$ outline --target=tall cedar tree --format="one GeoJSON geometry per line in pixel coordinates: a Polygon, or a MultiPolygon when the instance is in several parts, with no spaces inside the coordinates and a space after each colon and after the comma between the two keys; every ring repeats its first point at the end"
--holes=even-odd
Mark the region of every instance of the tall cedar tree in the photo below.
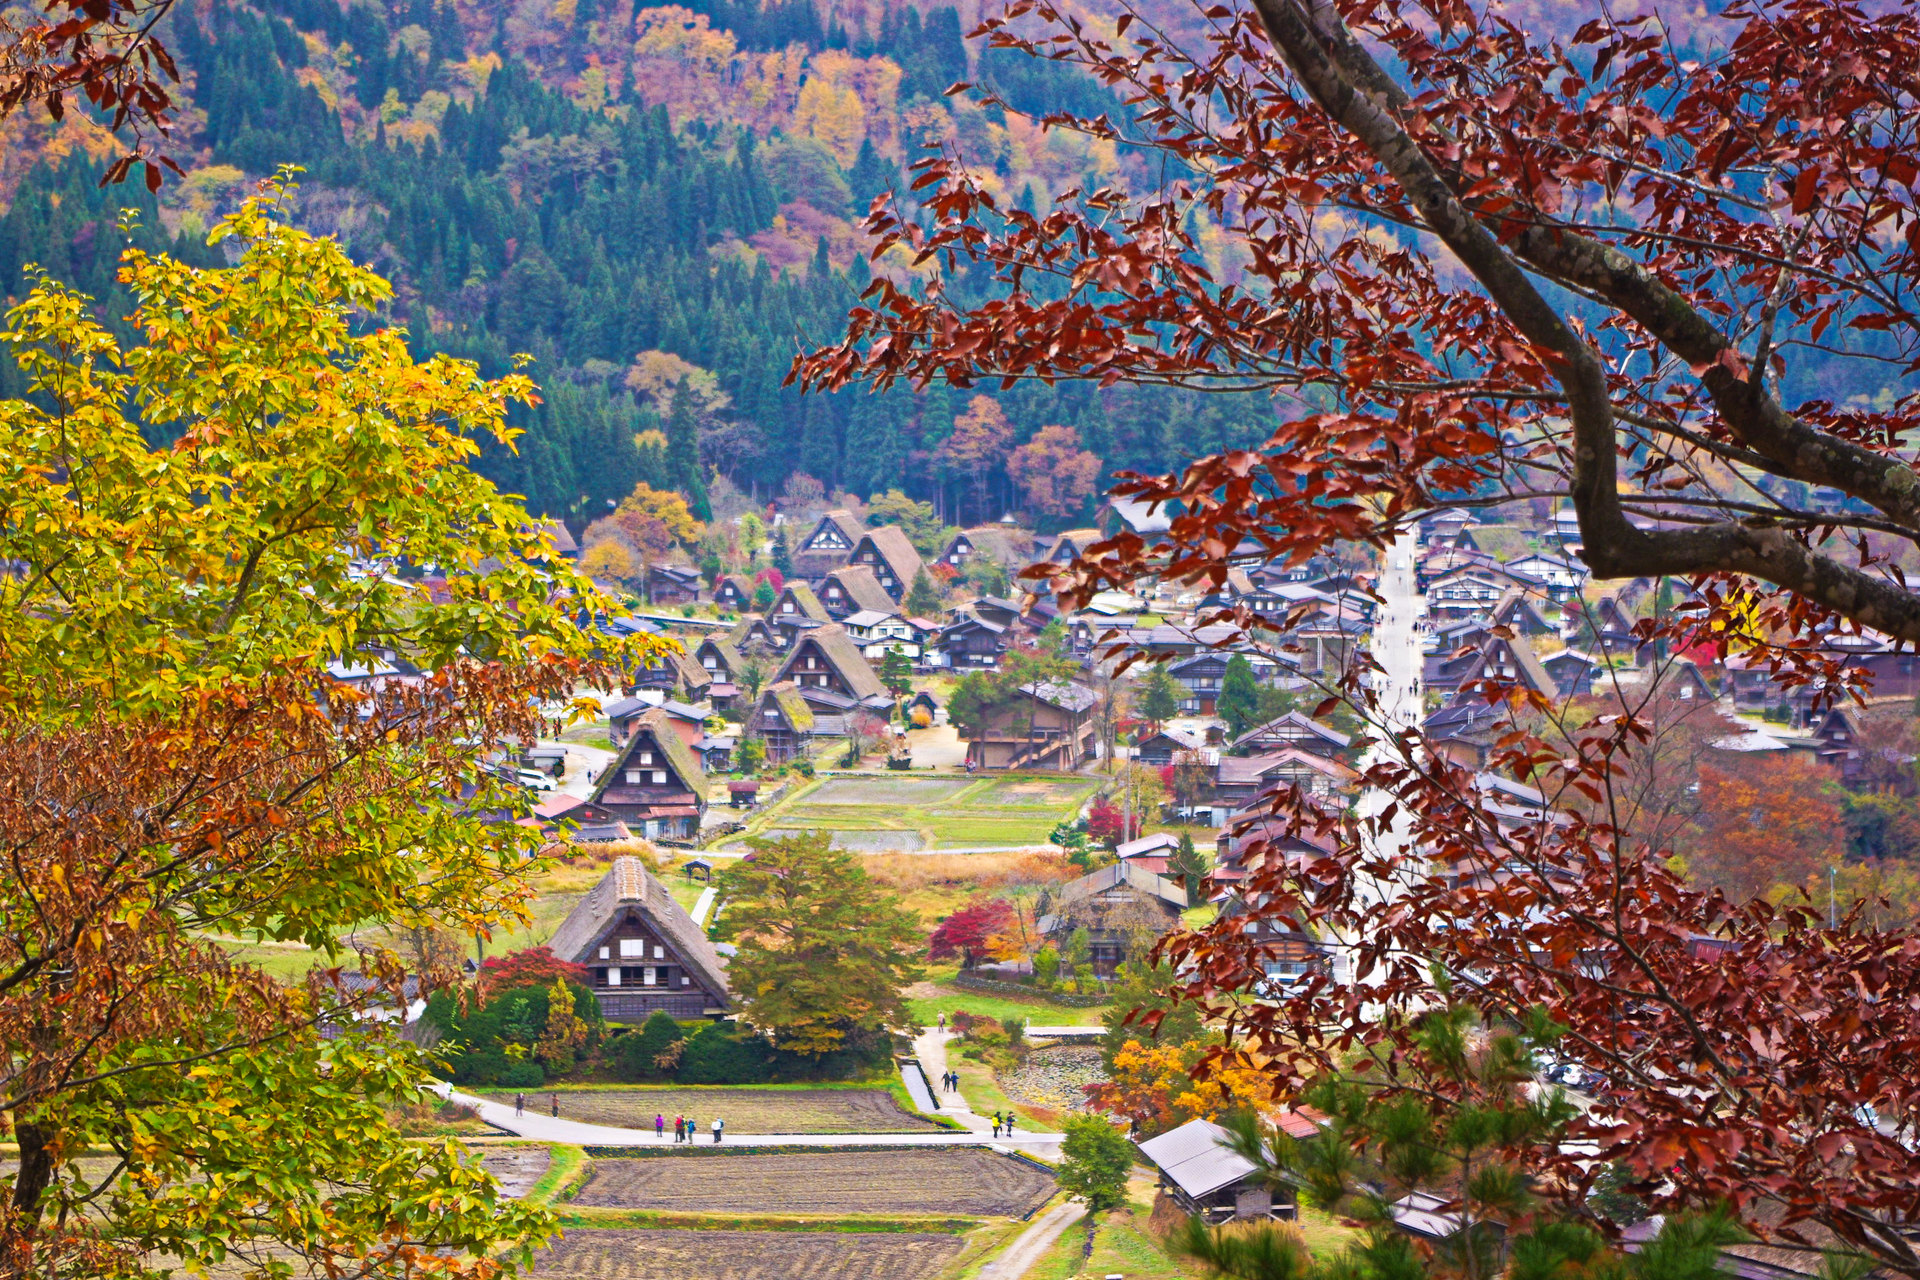
{"type": "MultiPolygon", "coordinates": [[[[1086,66],[1129,99],[1143,128],[1128,140],[1219,181],[1057,205],[1045,220],[1010,218],[957,161],[936,162],[919,176],[925,216],[882,208],[870,222],[878,250],[953,258],[985,295],[875,281],[841,344],[799,362],[805,384],[942,377],[1259,388],[1291,408],[1264,447],[1220,451],[1120,488],[1175,513],[1164,535],[1118,534],[1054,580],[1067,607],[1146,573],[1208,591],[1225,583],[1228,548],[1296,562],[1356,541],[1386,548],[1439,503],[1569,500],[1595,577],[1688,580],[1686,607],[1662,611],[1650,650],[1699,643],[1829,700],[1867,678],[1825,634],[1850,624],[1920,643],[1920,596],[1897,565],[1920,539],[1920,398],[1905,381],[1920,343],[1919,118],[1909,109],[1920,59],[1920,0],[1863,13],[1837,0],[1768,0],[1728,7],[1708,58],[1668,38],[1656,20],[1599,18],[1545,41],[1478,0],[1252,0],[1194,37],[1112,45],[1102,33],[1046,11],[987,19],[991,42],[1086,66]],[[1203,267],[1193,211],[1239,246],[1246,269],[1224,283],[1203,267]]],[[[1586,713],[1495,682],[1464,695],[1489,700],[1499,735],[1480,770],[1463,769],[1388,722],[1356,671],[1340,679],[1381,749],[1364,782],[1394,802],[1349,814],[1287,799],[1268,831],[1316,841],[1326,856],[1264,858],[1243,886],[1257,918],[1348,940],[1345,972],[1271,1005],[1239,1003],[1227,1017],[1289,1096],[1358,1043],[1411,1048],[1411,1016],[1434,1003],[1433,971],[1465,975],[1459,998],[1498,1022],[1539,1005],[1568,1030],[1564,1049],[1611,1085],[1562,1147],[1525,1153],[1542,1193],[1579,1205],[1604,1172],[1671,1217],[1725,1203],[1752,1230],[1788,1245],[1826,1236],[1900,1275],[1920,1277],[1912,1219],[1920,1077],[1894,1064],[1920,1059],[1920,934],[1685,884],[1665,848],[1626,820],[1628,760],[1649,729],[1632,699],[1586,713]],[[1515,814],[1479,781],[1490,771],[1537,787],[1548,811],[1515,814]]],[[[1239,919],[1167,943],[1210,1008],[1259,983],[1259,951],[1239,919]]],[[[1226,608],[1215,616],[1258,634],[1279,624],[1226,608]]]]}
{"type": "Polygon", "coordinates": [[[1182,692],[1180,685],[1164,667],[1156,665],[1150,668],[1139,682],[1134,695],[1134,707],[1138,714],[1157,728],[1179,714],[1179,704],[1182,692]]]}
{"type": "Polygon", "coordinates": [[[815,1057],[836,1051],[861,1035],[907,1029],[912,1021],[901,992],[920,976],[914,961],[925,943],[917,920],[869,878],[855,855],[831,847],[828,833],[815,832],[752,842],[752,856],[722,873],[717,882],[725,907],[719,932],[739,947],[729,966],[729,982],[746,1021],[786,1051],[815,1057]]]}
{"type": "Polygon", "coordinates": [[[695,395],[687,381],[683,378],[674,391],[665,430],[667,440],[666,465],[673,484],[684,495],[694,518],[704,522],[712,519],[705,482],[701,470],[698,442],[698,412],[695,395]]]}
{"type": "Polygon", "coordinates": [[[905,600],[905,606],[910,616],[931,619],[937,618],[941,611],[940,597],[927,570],[923,567],[917,571],[905,600]]]}
{"type": "Polygon", "coordinates": [[[1202,883],[1209,871],[1208,863],[1197,850],[1191,831],[1183,831],[1175,851],[1168,864],[1170,874],[1181,881],[1186,892],[1189,906],[1194,906],[1203,901],[1202,883]]]}
{"type": "MultiPolygon", "coordinates": [[[[4,1107],[20,1149],[0,1238],[8,1271],[55,1276],[140,1274],[157,1253],[203,1269],[250,1250],[315,1269],[390,1276],[482,1270],[497,1251],[522,1257],[552,1226],[452,1152],[410,1147],[388,1124],[386,1109],[415,1101],[430,1064],[365,1006],[401,999],[399,957],[363,952],[370,987],[358,997],[326,967],[356,930],[483,932],[516,910],[538,839],[487,816],[526,804],[480,767],[492,752],[542,732],[540,711],[617,675],[591,661],[571,609],[616,610],[557,556],[526,512],[468,469],[479,437],[504,435],[506,406],[533,393],[524,378],[489,383],[458,361],[413,362],[396,332],[355,325],[391,296],[385,281],[349,263],[338,245],[277,224],[278,185],[219,225],[236,265],[208,271],[133,249],[122,257],[138,342],[125,350],[93,320],[87,298],[43,280],[9,317],[8,337],[33,398],[0,401],[0,441],[17,466],[0,479],[0,506],[38,515],[7,524],[0,553],[23,570],[0,585],[0,823],[13,857],[0,890],[4,1107]],[[307,945],[320,957],[311,981],[287,987],[208,940],[213,932],[307,945]],[[372,694],[330,678],[374,645],[405,651],[428,675],[372,694]],[[124,1153],[116,1175],[141,1196],[99,1198],[78,1156],[93,1148],[124,1153]],[[435,588],[355,570],[359,558],[448,566],[435,588]]],[[[415,976],[430,985],[459,979],[430,969],[415,976]]]]}
{"type": "Polygon", "coordinates": [[[1227,661],[1216,711],[1226,722],[1230,738],[1237,739],[1260,722],[1260,691],[1251,663],[1244,654],[1234,653],[1227,661]]]}

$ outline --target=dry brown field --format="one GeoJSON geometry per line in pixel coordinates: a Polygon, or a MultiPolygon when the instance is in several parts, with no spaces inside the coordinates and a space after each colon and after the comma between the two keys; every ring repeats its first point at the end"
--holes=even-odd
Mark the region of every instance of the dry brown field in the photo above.
{"type": "Polygon", "coordinates": [[[949,1234],[752,1231],[572,1230],[536,1260],[534,1275],[575,1280],[928,1280],[939,1273],[965,1246],[961,1237],[949,1234]]]}
{"type": "Polygon", "coordinates": [[[752,1214],[791,1213],[833,1215],[868,1213],[1021,1216],[1042,1204],[1055,1186],[1051,1176],[1030,1164],[978,1148],[904,1149],[875,1152],[768,1153],[595,1159],[592,1177],[571,1202],[577,1206],[671,1211],[752,1214]]]}

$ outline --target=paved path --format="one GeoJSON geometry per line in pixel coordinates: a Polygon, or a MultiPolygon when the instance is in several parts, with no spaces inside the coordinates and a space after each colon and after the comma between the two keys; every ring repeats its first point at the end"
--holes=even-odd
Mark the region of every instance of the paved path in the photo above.
{"type": "Polygon", "coordinates": [[[928,1027],[914,1042],[914,1050],[930,1085],[935,1091],[939,1114],[954,1120],[976,1134],[991,1134],[993,1127],[991,1119],[974,1113],[963,1093],[940,1088],[940,1080],[949,1067],[945,1043],[956,1037],[953,1032],[928,1027]]]}
{"type": "Polygon", "coordinates": [[[717,893],[717,886],[709,885],[702,892],[690,914],[695,926],[706,927],[708,913],[712,910],[717,893]]]}
{"type": "Polygon", "coordinates": [[[1038,1025],[1028,1024],[1023,1031],[1030,1038],[1096,1038],[1105,1035],[1105,1027],[1100,1024],[1074,1025],[1038,1025]]]}
{"type": "Polygon", "coordinates": [[[1000,1255],[983,1265],[977,1274],[978,1280],[1019,1280],[1049,1251],[1064,1232],[1084,1216],[1084,1207],[1077,1202],[1063,1199],[1038,1216],[1000,1255]]]}
{"type": "MultiPolygon", "coordinates": [[[[468,1094],[443,1083],[434,1087],[440,1096],[473,1108],[484,1122],[524,1138],[577,1145],[606,1146],[673,1145],[671,1137],[646,1130],[591,1124],[560,1118],[533,1108],[545,1102],[545,1091],[529,1092],[530,1109],[518,1117],[511,1106],[468,1094]]],[[[742,1146],[903,1146],[990,1146],[1045,1156],[1057,1151],[1064,1135],[1058,1133],[1020,1132],[996,1142],[970,1126],[966,1133],[947,1130],[921,1133],[853,1134],[744,1134],[726,1131],[724,1143],[742,1146]]],[[[710,1118],[701,1122],[700,1142],[711,1143],[710,1118]]],[[[991,1122],[976,1116],[983,1130],[991,1131],[991,1122]]],[[[965,1116],[953,1116],[966,1124],[965,1116]]]]}

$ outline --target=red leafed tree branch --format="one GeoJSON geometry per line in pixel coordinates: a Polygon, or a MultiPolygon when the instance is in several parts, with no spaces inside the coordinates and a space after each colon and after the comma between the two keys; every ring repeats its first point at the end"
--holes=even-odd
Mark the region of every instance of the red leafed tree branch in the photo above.
{"type": "Polygon", "coordinates": [[[1077,193],[1038,215],[1007,207],[957,155],[922,163],[918,213],[876,202],[877,256],[903,248],[931,280],[877,278],[842,341],[795,363],[804,384],[1067,377],[1269,392],[1281,422],[1265,449],[1199,459],[1179,474],[1131,477],[1125,492],[1178,508],[1171,533],[1150,547],[1127,534],[1101,545],[1070,586],[1081,598],[1164,557],[1175,575],[1223,575],[1217,550],[1251,538],[1275,555],[1304,556],[1339,540],[1382,539],[1437,504],[1567,497],[1579,515],[1586,561],[1599,577],[1679,575],[1760,583],[1809,626],[1833,615],[1920,642],[1920,604],[1889,559],[1920,536],[1920,489],[1907,432],[1920,406],[1900,380],[1915,371],[1920,169],[1920,26],[1910,1],[1872,18],[1830,0],[1731,7],[1715,48],[1689,58],[1653,19],[1591,21],[1561,43],[1542,42],[1480,6],[1443,0],[1268,0],[1207,10],[1191,49],[1134,13],[1109,41],[1050,4],[1019,0],[982,27],[995,43],[1086,66],[1125,99],[1130,120],[1049,118],[1048,125],[1120,138],[1194,177],[1145,194],[1077,193]],[[1788,392],[1810,365],[1868,368],[1895,391],[1874,408],[1788,392]],[[1212,266],[1188,229],[1196,213],[1218,224],[1235,248],[1228,262],[1212,266]],[[960,303],[944,282],[960,266],[996,282],[987,301],[960,303]]]}
{"type": "Polygon", "coordinates": [[[132,145],[109,165],[102,183],[122,181],[137,163],[142,167],[147,188],[158,191],[164,168],[179,172],[177,164],[157,149],[169,132],[174,106],[168,86],[180,80],[173,58],[155,32],[173,0],[50,0],[35,21],[0,18],[0,117],[22,109],[41,109],[58,122],[73,103],[84,103],[107,115],[110,129],[129,138],[132,145]]]}

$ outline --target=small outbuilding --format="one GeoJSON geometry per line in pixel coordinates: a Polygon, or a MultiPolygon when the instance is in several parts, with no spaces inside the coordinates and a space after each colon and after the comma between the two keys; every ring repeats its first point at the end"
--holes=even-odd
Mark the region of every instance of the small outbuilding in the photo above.
{"type": "Polygon", "coordinates": [[[1296,1195],[1290,1186],[1271,1188],[1253,1163],[1229,1148],[1227,1129],[1204,1119],[1196,1119],[1157,1137],[1136,1143],[1141,1154],[1159,1173],[1159,1187],[1185,1214],[1202,1216],[1211,1223],[1270,1217],[1291,1220],[1297,1215],[1296,1195]]]}

